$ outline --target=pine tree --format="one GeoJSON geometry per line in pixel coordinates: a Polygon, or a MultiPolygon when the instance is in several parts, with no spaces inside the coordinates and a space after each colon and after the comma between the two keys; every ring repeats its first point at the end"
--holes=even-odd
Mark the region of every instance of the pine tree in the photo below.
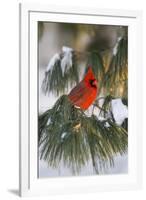
{"type": "Polygon", "coordinates": [[[122,27],[122,36],[119,36],[115,46],[112,49],[112,55],[110,50],[106,49],[102,50],[97,48],[92,44],[88,51],[80,52],[68,47],[63,47],[61,53],[56,53],[50,61],[46,70],[44,80],[42,84],[42,89],[46,95],[51,92],[58,97],[58,99],[52,108],[39,115],[38,139],[40,154],[40,159],[44,159],[48,162],[49,166],[57,168],[61,161],[66,166],[71,168],[73,173],[75,174],[79,173],[83,166],[87,164],[90,159],[92,160],[93,168],[97,174],[104,172],[104,169],[114,165],[114,156],[118,154],[123,154],[127,152],[128,142],[128,121],[127,117],[128,95],[128,77],[127,32],[125,27],[122,27]],[[71,88],[79,83],[81,70],[83,70],[85,74],[89,66],[91,66],[95,76],[98,81],[100,94],[98,95],[96,100],[87,112],[73,105],[69,100],[66,92],[71,88]],[[86,63],[84,69],[80,68],[79,60],[81,56],[85,57],[86,63]]]}

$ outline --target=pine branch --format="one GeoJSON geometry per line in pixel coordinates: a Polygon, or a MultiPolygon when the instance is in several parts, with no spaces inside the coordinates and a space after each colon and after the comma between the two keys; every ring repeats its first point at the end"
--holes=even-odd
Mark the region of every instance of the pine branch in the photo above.
{"type": "Polygon", "coordinates": [[[96,174],[100,173],[109,166],[113,166],[114,162],[113,158],[117,154],[124,154],[127,150],[128,136],[126,130],[112,121],[112,119],[108,119],[104,121],[99,121],[97,117],[93,115],[89,117],[80,109],[73,106],[69,100],[67,95],[63,95],[58,99],[53,108],[47,111],[43,114],[39,116],[39,137],[40,155],[40,159],[43,159],[47,161],[49,166],[57,168],[62,160],[64,165],[72,169],[72,172],[75,174],[79,173],[83,166],[87,164],[91,158],[96,174]]]}
{"type": "Polygon", "coordinates": [[[98,80],[99,90],[103,92],[101,93],[107,95],[109,94],[114,95],[119,95],[127,97],[127,92],[128,67],[127,69],[128,63],[127,53],[128,49],[127,38],[123,38],[119,41],[117,49],[117,53],[113,55],[107,71],[105,69],[106,67],[104,66],[103,57],[98,51],[88,52],[80,52],[73,50],[71,52],[72,56],[72,60],[69,62],[72,62],[72,65],[68,67],[66,65],[65,69],[62,69],[61,63],[64,56],[64,53],[60,53],[59,58],[54,64],[50,70],[46,71],[44,80],[42,86],[43,90],[45,94],[51,92],[57,96],[64,93],[71,87],[79,82],[80,71],[78,68],[78,61],[81,54],[85,56],[87,60],[87,64],[85,67],[85,74],[89,65],[91,66],[97,80],[98,80]]]}
{"type": "Polygon", "coordinates": [[[61,62],[64,54],[62,52],[59,56],[59,59],[56,60],[53,66],[49,70],[45,72],[45,76],[42,85],[42,89],[44,92],[46,94],[50,92],[51,92],[56,96],[57,96],[64,93],[71,87],[79,82],[79,74],[78,70],[76,57],[74,52],[72,50],[72,65],[68,67],[66,64],[64,71],[63,70],[61,66],[61,62]]]}
{"type": "Polygon", "coordinates": [[[117,52],[115,56],[114,54],[113,56],[110,63],[108,70],[105,74],[103,78],[102,87],[105,88],[104,92],[106,95],[109,94],[119,95],[120,87],[122,87],[125,92],[125,96],[127,96],[127,89],[128,71],[128,45],[127,40],[128,39],[124,38],[119,41],[117,52]],[[125,80],[123,83],[121,82],[124,80],[125,80]]]}

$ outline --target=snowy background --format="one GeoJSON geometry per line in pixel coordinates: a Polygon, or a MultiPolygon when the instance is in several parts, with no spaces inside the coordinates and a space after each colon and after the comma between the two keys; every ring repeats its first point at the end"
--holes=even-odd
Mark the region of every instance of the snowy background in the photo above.
{"type": "MultiPolygon", "coordinates": [[[[50,60],[54,55],[54,54],[62,52],[61,51],[63,46],[68,46],[74,48],[78,48],[78,50],[83,50],[88,42],[89,42],[89,36],[86,34],[82,35],[82,37],[78,36],[80,41],[81,46],[78,43],[74,42],[75,40],[74,34],[71,30],[70,32],[68,26],[65,32],[62,27],[56,23],[44,23],[39,27],[41,27],[39,43],[39,112],[41,113],[52,107],[58,97],[57,98],[55,97],[51,94],[45,96],[41,89],[41,85],[44,77],[44,74],[47,68],[48,64],[50,60]]],[[[71,176],[72,175],[71,170],[65,167],[64,167],[62,163],[58,168],[59,169],[54,169],[50,167],[48,167],[47,163],[42,160],[39,160],[39,178],[46,177],[71,176]]],[[[114,167],[110,168],[104,172],[106,173],[104,174],[120,174],[127,173],[128,171],[128,158],[127,154],[122,156],[118,155],[114,158],[115,162],[115,163],[114,167]]],[[[79,175],[94,175],[95,173],[92,166],[92,162],[88,161],[90,162],[84,167],[79,175]]],[[[111,39],[114,41],[114,38],[111,39]]]]}

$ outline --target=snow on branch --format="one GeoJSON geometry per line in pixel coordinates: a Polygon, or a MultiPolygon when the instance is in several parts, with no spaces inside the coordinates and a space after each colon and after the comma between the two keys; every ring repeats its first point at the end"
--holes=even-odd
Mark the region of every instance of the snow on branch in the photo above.
{"type": "Polygon", "coordinates": [[[128,119],[128,110],[127,106],[123,104],[121,99],[120,98],[118,99],[113,99],[111,102],[111,108],[113,115],[113,116],[115,120],[116,124],[121,125],[122,125],[122,124],[127,117],[128,119]]]}
{"type": "Polygon", "coordinates": [[[64,46],[63,45],[62,50],[60,53],[56,53],[50,60],[47,66],[45,71],[45,75],[44,79],[42,83],[42,89],[45,94],[51,92],[55,95],[58,96],[59,94],[63,94],[68,88],[73,86],[73,85],[78,83],[79,79],[79,76],[77,64],[76,60],[77,60],[74,54],[74,50],[73,49],[69,47],[64,46]]]}
{"type": "Polygon", "coordinates": [[[92,114],[96,116],[99,121],[104,121],[111,120],[115,122],[118,126],[121,126],[123,124],[124,120],[128,118],[128,109],[127,105],[124,105],[121,98],[111,98],[106,104],[106,100],[108,97],[107,95],[107,97],[103,97],[103,98],[98,100],[98,104],[96,103],[90,107],[89,108],[86,112],[87,116],[91,116],[92,114]],[[98,105],[99,103],[100,105],[100,106],[98,105]],[[102,99],[104,98],[104,100],[102,99]]]}
{"type": "Polygon", "coordinates": [[[52,70],[54,66],[57,62],[58,61],[60,60],[60,56],[57,52],[50,60],[46,69],[46,72],[49,72],[49,69],[51,71],[52,70]]]}
{"type": "Polygon", "coordinates": [[[119,43],[122,38],[123,37],[118,37],[117,41],[113,49],[113,55],[115,56],[117,54],[119,43]]]}
{"type": "Polygon", "coordinates": [[[72,55],[73,49],[69,47],[63,46],[62,48],[62,52],[60,54],[56,53],[50,60],[46,69],[46,72],[52,71],[53,68],[58,61],[62,62],[61,63],[60,67],[61,67],[63,77],[66,70],[67,72],[71,66],[72,67],[73,64],[72,59],[72,55]]]}
{"type": "Polygon", "coordinates": [[[63,46],[62,49],[63,53],[63,57],[61,61],[61,65],[62,73],[63,77],[66,69],[67,72],[71,66],[72,67],[73,62],[72,61],[72,55],[73,49],[65,46],[63,46]]]}

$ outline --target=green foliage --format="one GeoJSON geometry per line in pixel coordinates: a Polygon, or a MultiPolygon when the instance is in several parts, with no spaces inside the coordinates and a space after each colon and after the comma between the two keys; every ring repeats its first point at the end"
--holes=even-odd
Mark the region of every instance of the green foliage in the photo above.
{"type": "Polygon", "coordinates": [[[79,81],[79,77],[77,65],[75,55],[74,57],[74,53],[73,52],[72,63],[73,63],[72,67],[69,68],[69,70],[66,70],[66,67],[64,73],[62,73],[61,64],[61,59],[62,55],[60,55],[60,59],[56,61],[54,67],[47,72],[45,73],[45,77],[43,81],[42,88],[45,94],[51,92],[56,96],[57,96],[66,92],[68,88],[73,86],[76,82],[76,85],[79,81]]]}
{"type": "MultiPolygon", "coordinates": [[[[120,88],[122,85],[124,93],[127,94],[127,88],[128,70],[128,61],[127,54],[128,48],[127,39],[124,38],[120,40],[119,43],[117,51],[117,54],[112,57],[108,70],[103,77],[102,87],[105,88],[105,91],[104,91],[106,95],[109,94],[111,94],[111,88],[112,90],[112,94],[119,95],[120,88]]],[[[121,96],[123,96],[122,94],[121,96]]],[[[125,96],[127,96],[126,94],[125,96]]]]}
{"type": "Polygon", "coordinates": [[[39,116],[39,133],[40,159],[43,159],[47,161],[49,166],[54,167],[58,167],[61,161],[63,161],[64,165],[72,169],[74,174],[79,173],[82,167],[88,163],[89,159],[93,160],[92,161],[93,167],[96,173],[101,173],[109,166],[113,166],[114,162],[113,157],[117,154],[124,154],[127,150],[127,144],[128,136],[126,131],[121,127],[117,125],[110,119],[103,121],[99,121],[96,116],[92,115],[91,117],[86,116],[84,112],[80,109],[73,106],[69,100],[67,95],[63,95],[58,99],[53,108],[47,111],[43,114],[39,116]]]}
{"type": "MultiPolygon", "coordinates": [[[[116,55],[113,55],[109,64],[108,69],[106,72],[103,60],[104,56],[99,53],[101,52],[95,51],[91,52],[87,54],[87,63],[85,68],[85,72],[86,72],[89,65],[92,67],[94,73],[99,85],[99,89],[104,95],[108,95],[111,94],[117,96],[123,96],[127,97],[127,91],[128,89],[127,85],[128,73],[128,66],[127,68],[128,62],[127,54],[128,48],[127,40],[128,39],[124,38],[119,41],[119,42],[116,55]]],[[[46,72],[42,87],[45,93],[45,94],[51,92],[55,95],[57,96],[64,93],[71,87],[79,82],[79,76],[80,76],[77,63],[77,52],[73,51],[73,64],[68,71],[66,69],[64,74],[62,74],[61,63],[61,59],[56,62],[53,68],[47,72],[46,72]]],[[[60,59],[63,56],[61,55],[60,55],[60,59]]]]}
{"type": "Polygon", "coordinates": [[[98,104],[99,99],[100,99],[102,98],[103,100],[104,98],[104,101],[102,107],[101,109],[100,107],[100,111],[99,115],[103,115],[104,118],[106,118],[106,115],[110,109],[111,104],[110,106],[110,104],[112,99],[113,99],[115,98],[110,95],[107,96],[103,98],[104,97],[99,98],[98,100],[97,98],[97,100],[95,104],[95,106],[98,106],[98,104]]]}

